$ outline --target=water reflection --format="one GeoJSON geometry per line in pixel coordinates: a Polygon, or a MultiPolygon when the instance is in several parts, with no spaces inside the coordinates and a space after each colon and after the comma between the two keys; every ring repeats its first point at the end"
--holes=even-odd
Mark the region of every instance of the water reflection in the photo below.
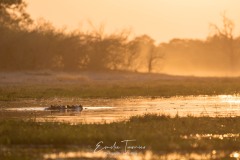
{"type": "Polygon", "coordinates": [[[105,152],[96,152],[96,153],[88,151],[68,152],[50,153],[43,156],[45,160],[50,159],[54,160],[57,159],[86,159],[93,159],[93,160],[97,159],[101,159],[126,160],[150,160],[171,159],[180,159],[185,160],[190,159],[197,160],[202,159],[200,160],[217,159],[226,159],[233,158],[238,159],[239,157],[239,152],[230,152],[220,151],[212,150],[214,151],[208,153],[202,152],[182,153],[176,152],[157,154],[150,151],[146,151],[145,153],[119,153],[117,152],[113,153],[105,152]]]}
{"type": "Polygon", "coordinates": [[[114,121],[118,121],[125,120],[132,116],[137,115],[141,115],[149,113],[162,114],[166,114],[172,116],[178,115],[179,116],[187,116],[189,115],[196,116],[229,117],[240,116],[240,97],[231,95],[221,95],[219,96],[185,96],[166,98],[135,98],[113,99],[79,99],[57,98],[49,100],[38,100],[37,102],[32,100],[26,101],[25,99],[22,103],[20,100],[18,104],[12,104],[13,108],[5,108],[5,111],[11,112],[15,112],[15,115],[20,114],[20,112],[33,113],[33,115],[40,115],[35,117],[37,121],[61,121],[73,123],[109,123],[114,121]],[[44,110],[52,104],[56,104],[59,103],[62,105],[73,104],[82,104],[84,107],[81,113],[65,110],[62,112],[52,112],[44,110]]]}
{"type": "Polygon", "coordinates": [[[230,157],[234,158],[239,159],[239,155],[240,156],[238,152],[234,152],[230,154],[230,157]]]}
{"type": "Polygon", "coordinates": [[[239,106],[240,102],[240,97],[231,95],[220,95],[219,97],[221,98],[223,102],[226,102],[232,104],[238,104],[239,106]]]}
{"type": "Polygon", "coordinates": [[[77,152],[63,152],[46,154],[43,156],[45,160],[46,159],[71,159],[75,158],[84,159],[100,159],[123,160],[150,160],[157,159],[159,158],[155,155],[153,155],[151,151],[147,151],[146,153],[140,153],[134,152],[136,153],[131,153],[125,152],[127,153],[113,152],[101,152],[103,151],[97,152],[88,152],[81,151],[77,152]]]}
{"type": "Polygon", "coordinates": [[[193,134],[181,136],[179,136],[183,139],[194,139],[198,140],[205,139],[219,139],[221,140],[229,138],[239,138],[240,136],[240,134],[227,133],[225,134],[193,134]]]}

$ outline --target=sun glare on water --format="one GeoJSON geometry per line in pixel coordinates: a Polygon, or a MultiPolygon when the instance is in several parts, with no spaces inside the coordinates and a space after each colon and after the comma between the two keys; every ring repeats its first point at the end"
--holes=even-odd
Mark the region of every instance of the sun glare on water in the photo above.
{"type": "Polygon", "coordinates": [[[229,95],[220,95],[219,97],[223,103],[224,102],[236,104],[240,104],[240,97],[239,96],[229,95]]]}

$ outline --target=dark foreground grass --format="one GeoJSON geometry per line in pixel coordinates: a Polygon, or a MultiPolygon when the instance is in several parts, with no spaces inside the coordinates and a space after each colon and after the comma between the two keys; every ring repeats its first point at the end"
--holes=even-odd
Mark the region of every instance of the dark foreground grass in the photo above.
{"type": "Polygon", "coordinates": [[[15,145],[38,146],[46,145],[57,146],[65,146],[74,145],[84,149],[88,149],[93,150],[99,141],[103,141],[105,145],[113,145],[114,141],[122,145],[121,140],[127,140],[134,139],[137,141],[132,143],[133,144],[145,146],[147,150],[151,150],[155,152],[162,152],[185,151],[191,152],[196,151],[227,150],[240,150],[240,137],[217,139],[219,138],[185,139],[181,137],[198,134],[216,134],[220,135],[229,133],[234,134],[240,134],[240,117],[217,118],[205,117],[179,117],[171,118],[167,116],[147,115],[143,117],[134,117],[129,120],[130,121],[107,124],[86,124],[72,125],[64,123],[48,122],[43,123],[31,121],[1,120],[0,123],[0,145],[9,146],[15,145]]]}

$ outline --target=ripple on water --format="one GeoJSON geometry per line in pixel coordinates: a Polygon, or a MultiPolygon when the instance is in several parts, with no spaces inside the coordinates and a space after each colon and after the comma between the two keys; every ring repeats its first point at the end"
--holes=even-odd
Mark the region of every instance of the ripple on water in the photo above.
{"type": "Polygon", "coordinates": [[[234,151],[236,152],[227,153],[229,152],[219,151],[214,150],[212,151],[207,153],[203,152],[198,152],[182,153],[176,152],[156,154],[150,151],[146,151],[145,153],[137,152],[128,152],[124,153],[116,152],[105,152],[101,151],[97,152],[90,151],[66,152],[52,153],[44,154],[44,156],[43,156],[45,160],[50,159],[54,160],[55,159],[70,159],[77,158],[82,159],[80,158],[93,159],[106,159],[127,160],[149,160],[170,159],[198,159],[204,160],[213,159],[234,158],[238,159],[240,155],[239,156],[239,152],[234,151]]]}
{"type": "Polygon", "coordinates": [[[34,112],[35,117],[36,116],[35,112],[44,113],[36,117],[40,120],[45,118],[51,121],[52,120],[57,121],[57,120],[66,122],[70,121],[76,123],[101,123],[117,121],[127,119],[132,116],[152,113],[159,114],[166,114],[172,116],[178,115],[179,116],[189,116],[187,115],[198,116],[226,117],[233,116],[240,116],[240,97],[231,95],[220,95],[218,96],[186,96],[166,98],[157,98],[153,99],[149,98],[106,99],[98,99],[84,100],[75,99],[77,100],[69,99],[65,98],[61,100],[58,99],[58,102],[64,105],[68,104],[77,103],[77,104],[82,103],[84,107],[83,111],[78,114],[67,111],[55,112],[45,111],[45,108],[50,106],[52,102],[48,100],[41,100],[41,104],[37,105],[36,101],[29,101],[24,100],[24,103],[19,102],[18,106],[10,108],[5,108],[6,111],[16,112],[15,118],[20,111],[29,112],[34,112]],[[42,104],[48,104],[48,105],[42,107],[42,104]],[[23,107],[26,106],[35,106],[33,107],[23,107]]]}

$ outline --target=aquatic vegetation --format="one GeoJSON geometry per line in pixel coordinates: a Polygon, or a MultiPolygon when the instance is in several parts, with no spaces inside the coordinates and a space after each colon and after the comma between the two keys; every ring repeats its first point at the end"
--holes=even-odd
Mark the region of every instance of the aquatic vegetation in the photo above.
{"type": "Polygon", "coordinates": [[[118,122],[107,124],[81,124],[73,125],[65,123],[53,122],[36,122],[32,121],[0,120],[0,144],[17,144],[40,145],[46,144],[50,145],[59,144],[65,145],[66,144],[72,144],[82,146],[88,146],[90,145],[95,146],[99,139],[111,143],[125,138],[136,139],[140,144],[144,144],[156,151],[160,150],[162,151],[184,149],[190,150],[201,149],[205,150],[212,149],[238,149],[240,138],[228,138],[218,139],[217,143],[204,138],[200,139],[193,138],[183,139],[182,136],[187,135],[189,136],[199,134],[212,134],[225,135],[226,133],[239,134],[240,130],[240,126],[236,122],[240,120],[240,117],[227,117],[223,118],[203,117],[176,117],[172,118],[165,115],[156,116],[158,115],[146,115],[143,117],[133,117],[128,121],[118,122]],[[192,143],[197,143],[197,146],[193,146],[192,143]],[[155,141],[156,137],[159,141],[155,141]],[[15,132],[16,129],[19,132],[15,132]]]}
{"type": "MultiPolygon", "coordinates": [[[[105,145],[111,146],[116,142],[118,143],[126,139],[133,139],[137,141],[130,143],[145,146],[146,146],[146,150],[138,150],[138,152],[143,152],[150,150],[155,154],[166,154],[172,152],[179,152],[192,153],[198,151],[209,153],[214,150],[226,152],[228,156],[235,151],[240,150],[239,144],[240,140],[239,136],[240,130],[240,125],[238,124],[240,117],[180,117],[178,116],[172,117],[165,115],[155,115],[150,114],[143,116],[131,117],[128,121],[116,122],[108,124],[78,124],[74,125],[66,123],[52,122],[36,122],[32,120],[0,120],[0,145],[9,147],[20,146],[33,146],[37,147],[46,146],[51,146],[56,149],[60,147],[70,147],[69,149],[87,150],[93,152],[98,142],[103,141],[105,145]]],[[[3,155],[4,151],[0,151],[3,155]]],[[[234,153],[232,156],[236,156],[234,153]]],[[[0,157],[2,156],[0,152],[0,157]]]]}

